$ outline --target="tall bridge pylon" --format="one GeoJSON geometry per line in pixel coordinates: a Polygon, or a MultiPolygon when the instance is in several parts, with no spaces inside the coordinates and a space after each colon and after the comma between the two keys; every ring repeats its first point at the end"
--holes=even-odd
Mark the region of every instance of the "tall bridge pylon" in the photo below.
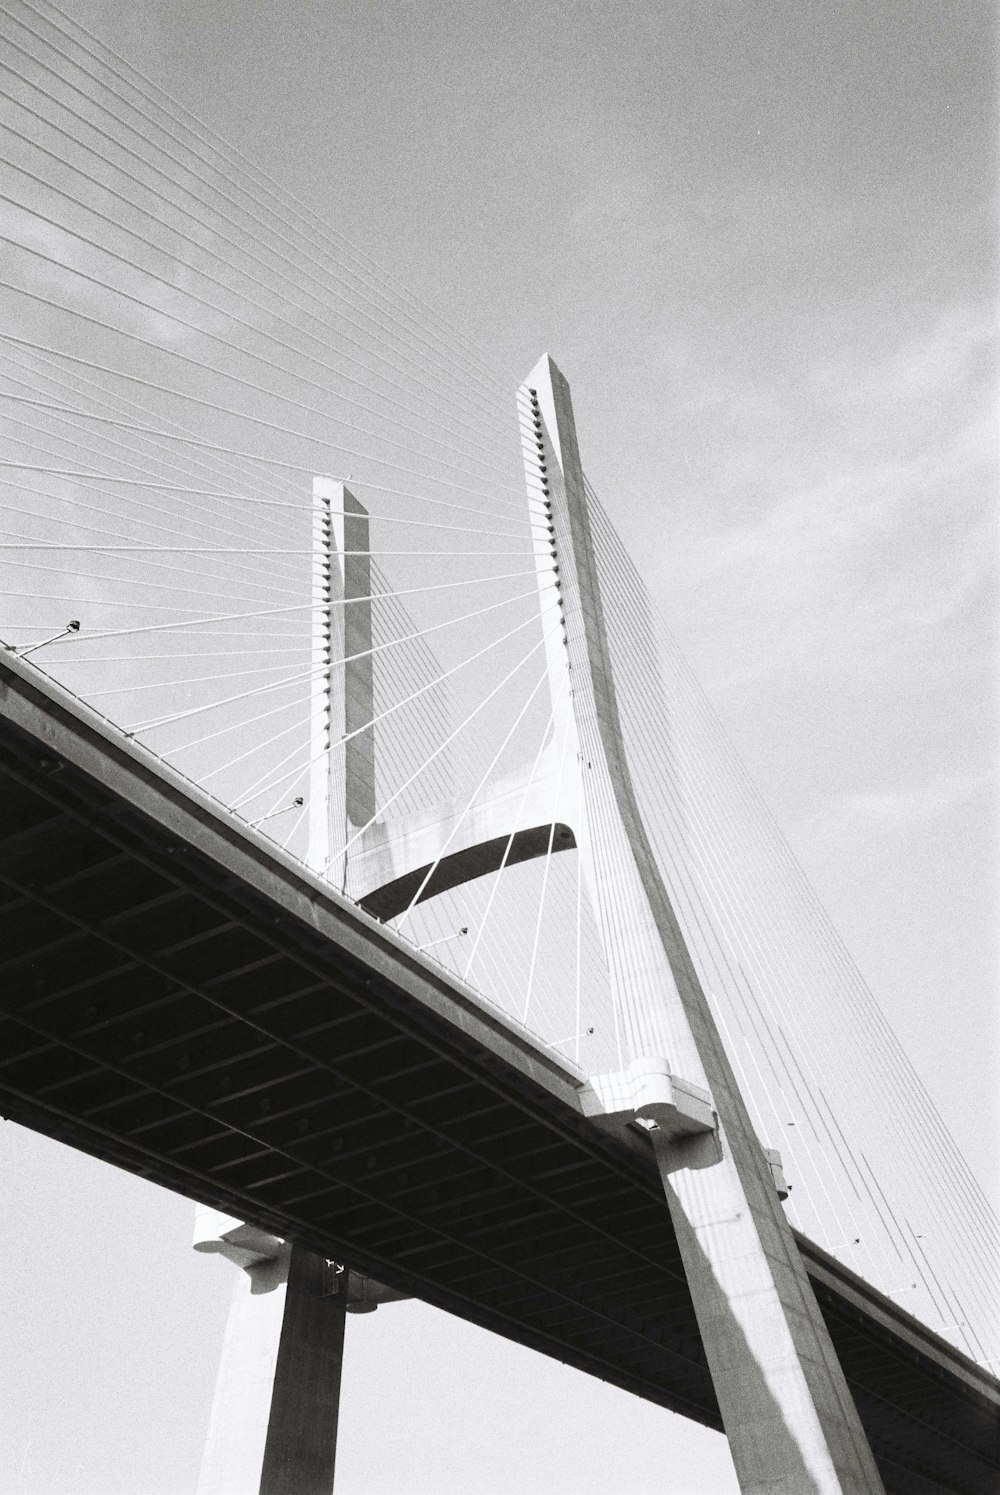
{"type": "MultiPolygon", "coordinates": [[[[509,865],[575,847],[607,959],[623,1066],[590,1080],[587,1106],[598,1125],[643,1131],[654,1153],[741,1489],[753,1495],[877,1495],[882,1483],[779,1198],[774,1163],[754,1131],[643,824],[622,735],[569,386],[546,355],[519,388],[517,401],[529,503],[545,517],[536,549],[543,627],[552,720],[548,740],[533,768],[496,779],[470,804],[442,804],[421,812],[375,820],[370,569],[366,511],[345,485],[319,478],[314,485],[314,691],[309,862],[379,918],[392,919],[433,895],[509,865]]],[[[260,1495],[325,1495],[331,1489],[343,1316],[332,1313],[319,1268],[313,1285],[295,1249],[224,1216],[202,1217],[199,1245],[228,1254],[280,1293],[245,1289],[235,1300],[199,1495],[221,1495],[221,1471],[238,1432],[271,1396],[266,1429],[254,1433],[260,1495]],[[234,1383],[250,1362],[257,1368],[254,1396],[234,1397],[234,1383]],[[333,1326],[318,1349],[316,1325],[323,1315],[333,1326]],[[328,1389],[325,1419],[310,1375],[328,1389]],[[312,1314],[301,1306],[313,1289],[312,1314]],[[303,1404],[320,1414],[302,1418],[303,1404]]],[[[387,1289],[354,1287],[355,1306],[369,1307],[387,1289]]],[[[341,1305],[349,1305],[348,1276],[341,1285],[341,1305]]]]}

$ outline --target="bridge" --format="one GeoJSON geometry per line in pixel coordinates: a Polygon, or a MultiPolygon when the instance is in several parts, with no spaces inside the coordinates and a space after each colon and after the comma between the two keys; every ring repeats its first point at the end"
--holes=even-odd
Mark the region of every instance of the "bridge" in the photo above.
{"type": "MultiPolygon", "coordinates": [[[[433,342],[411,306],[407,337],[389,350],[364,277],[334,284],[307,218],[272,238],[229,241],[248,261],[223,278],[218,248],[248,209],[204,194],[203,166],[233,159],[141,81],[77,40],[73,66],[92,81],[83,115],[69,74],[53,93],[34,49],[17,105],[45,129],[16,136],[14,330],[3,334],[12,525],[1,551],[7,584],[0,675],[0,833],[4,922],[0,1110],[11,1118],[198,1201],[197,1245],[242,1267],[200,1487],[318,1495],[332,1486],[344,1313],[412,1295],[726,1433],[744,1490],[986,1492],[1000,1473],[993,1281],[996,1230],[986,1204],[680,660],[666,651],[639,576],[583,470],[568,383],[547,356],[528,374],[496,435],[464,354],[444,372],[425,361],[433,342]],[[168,176],[126,96],[108,88],[107,121],[92,118],[98,65],[162,112],[155,129],[203,167],[168,176]],[[355,351],[367,337],[373,361],[362,384],[355,351]],[[332,448],[344,478],[321,475],[332,448]]],[[[286,200],[258,179],[256,214],[286,200]]],[[[21,18],[36,50],[49,33],[21,18]]]]}
{"type": "MultiPolygon", "coordinates": [[[[336,1260],[711,1426],[722,1424],[684,1271],[648,1140],[627,1129],[612,1135],[585,1114],[586,1078],[484,1002],[250,828],[237,826],[197,789],[119,738],[81,704],[10,657],[3,661],[4,1055],[0,1087],[5,1115],[336,1260]]],[[[888,1491],[989,1491],[996,1482],[998,1390],[994,1378],[804,1236],[795,1241],[888,1491]]]]}

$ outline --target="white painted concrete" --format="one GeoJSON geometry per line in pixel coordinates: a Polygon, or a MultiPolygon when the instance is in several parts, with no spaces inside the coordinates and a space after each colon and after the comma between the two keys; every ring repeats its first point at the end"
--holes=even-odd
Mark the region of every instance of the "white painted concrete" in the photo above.
{"type": "Polygon", "coordinates": [[[234,1273],[233,1293],[196,1495],[258,1495],[268,1426],[287,1287],[290,1247],[282,1242],[276,1258],[266,1258],[234,1273]]]}
{"type": "Polygon", "coordinates": [[[777,1195],[771,1166],[753,1130],[646,835],[632,783],[619,721],[569,386],[546,355],[519,389],[518,405],[529,492],[541,492],[551,514],[565,618],[564,667],[569,669],[581,754],[581,770],[599,922],[630,1056],[666,1054],[669,1070],[711,1097],[719,1125],[712,1135],[680,1137],[666,1128],[650,1132],[741,1487],[747,1495],[881,1495],[883,1487],[777,1195]]]}

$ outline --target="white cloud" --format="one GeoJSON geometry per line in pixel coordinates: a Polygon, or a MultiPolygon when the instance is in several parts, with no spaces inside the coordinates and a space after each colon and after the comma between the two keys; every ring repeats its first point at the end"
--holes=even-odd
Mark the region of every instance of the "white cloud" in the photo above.
{"type": "MultiPolygon", "coordinates": [[[[672,579],[703,638],[714,634],[726,661],[712,670],[716,686],[771,674],[784,680],[796,669],[877,673],[933,669],[947,629],[959,628],[989,579],[995,546],[995,424],[981,357],[993,329],[988,318],[961,304],[948,310],[922,337],[898,346],[870,368],[849,368],[840,357],[819,363],[798,390],[759,389],[737,399],[729,409],[722,445],[729,453],[712,474],[713,491],[745,495],[729,503],[726,523],[672,535],[668,552],[672,579]]],[[[975,646],[981,655],[989,642],[980,635],[975,646]]]]}
{"type": "Polygon", "coordinates": [[[996,782],[996,772],[989,771],[977,774],[941,774],[925,782],[905,786],[852,792],[841,796],[828,808],[832,819],[845,815],[866,822],[900,826],[953,812],[975,798],[996,782]]]}
{"type": "MultiPolygon", "coordinates": [[[[106,325],[152,341],[169,351],[191,349],[201,341],[199,329],[219,333],[232,326],[229,314],[190,301],[187,290],[206,297],[206,288],[188,267],[164,251],[149,272],[113,256],[131,257],[140,248],[127,236],[90,224],[84,215],[78,215],[78,225],[57,226],[46,220],[50,210],[4,204],[0,206],[0,232],[16,243],[4,247],[4,257],[18,284],[60,306],[82,313],[106,325]],[[96,247],[82,241],[81,233],[106,248],[96,247]]],[[[27,327],[37,322],[40,314],[20,302],[21,320],[27,327]]]]}

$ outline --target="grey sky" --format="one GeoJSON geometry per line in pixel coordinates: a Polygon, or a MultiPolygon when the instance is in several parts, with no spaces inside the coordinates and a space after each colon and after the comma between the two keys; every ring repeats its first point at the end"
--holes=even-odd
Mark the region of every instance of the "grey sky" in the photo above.
{"type": "MultiPolygon", "coordinates": [[[[713,702],[983,1183],[995,1196],[996,947],[993,364],[994,31],[992,6],[914,3],[453,3],[67,3],[70,9],[385,265],[471,341],[512,390],[546,347],[571,379],[586,467],[713,702]]],[[[28,1495],[177,1495],[192,1487],[225,1312],[225,1268],[191,1255],[187,1205],[8,1129],[7,1293],[18,1306],[3,1379],[14,1401],[0,1451],[5,1486],[28,1495]]],[[[722,1495],[736,1488],[718,1439],[410,1304],[352,1325],[341,1495],[515,1489],[722,1495]]]]}

